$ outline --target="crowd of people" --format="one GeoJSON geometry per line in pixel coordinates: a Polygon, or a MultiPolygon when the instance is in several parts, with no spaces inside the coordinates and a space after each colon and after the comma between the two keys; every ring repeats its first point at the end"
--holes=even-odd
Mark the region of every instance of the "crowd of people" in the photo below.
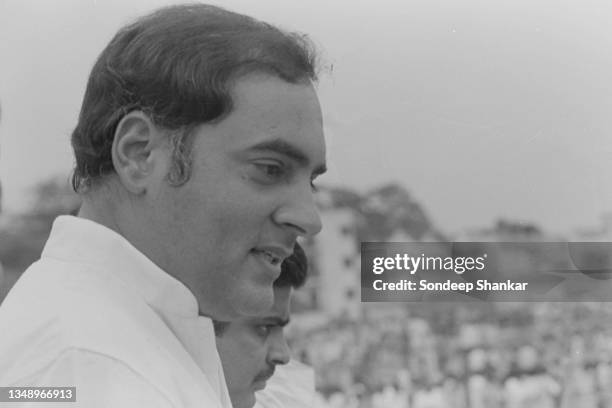
{"type": "Polygon", "coordinates": [[[360,320],[335,319],[324,326],[306,329],[294,326],[289,334],[295,355],[315,367],[320,406],[340,408],[376,407],[435,408],[570,408],[575,407],[612,408],[612,331],[601,324],[612,317],[612,308],[609,304],[557,303],[500,304],[482,306],[441,304],[431,311],[432,305],[416,304],[397,306],[391,312],[381,309],[373,312],[368,304],[360,320]]]}

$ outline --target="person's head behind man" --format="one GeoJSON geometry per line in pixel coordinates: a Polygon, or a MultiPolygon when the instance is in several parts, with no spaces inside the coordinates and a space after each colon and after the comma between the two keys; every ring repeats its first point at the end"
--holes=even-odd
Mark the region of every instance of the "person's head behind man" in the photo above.
{"type": "Polygon", "coordinates": [[[77,161],[72,186],[84,196],[80,216],[99,222],[119,232],[160,267],[184,283],[197,298],[201,313],[224,321],[270,309],[273,301],[272,282],[279,276],[281,261],[290,255],[297,237],[316,234],[321,227],[312,192],[312,180],[325,170],[325,149],[320,108],[312,83],[316,78],[315,59],[310,43],[302,36],[286,33],[267,24],[215,7],[201,4],[167,7],[122,28],[100,55],[91,73],[77,126],[71,138],[77,161]]]}
{"type": "Polygon", "coordinates": [[[266,380],[272,376],[276,365],[289,363],[290,353],[284,334],[283,329],[289,321],[290,307],[290,300],[293,290],[302,286],[306,280],[308,267],[305,255],[301,247],[297,243],[293,254],[283,262],[281,275],[274,283],[274,304],[272,308],[257,317],[245,317],[229,322],[214,322],[217,346],[224,370],[227,385],[234,408],[251,408],[255,402],[255,391],[263,389],[266,384],[266,380]]]}

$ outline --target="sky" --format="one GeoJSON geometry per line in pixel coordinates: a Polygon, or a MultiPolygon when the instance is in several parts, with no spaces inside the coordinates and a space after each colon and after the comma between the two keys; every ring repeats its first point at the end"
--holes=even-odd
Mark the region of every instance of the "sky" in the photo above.
{"type": "MultiPolygon", "coordinates": [[[[547,231],[565,233],[581,228],[596,228],[601,215],[612,210],[612,74],[612,2],[593,0],[469,0],[359,1],[230,0],[212,2],[231,10],[245,13],[287,29],[307,33],[318,46],[326,68],[317,87],[325,119],[329,170],[319,184],[349,187],[361,192],[394,181],[406,187],[441,230],[452,233],[471,228],[490,226],[499,218],[536,223],[547,231]]],[[[151,0],[64,0],[48,1],[0,0],[0,178],[3,188],[3,206],[8,213],[26,210],[32,187],[53,174],[68,177],[73,161],[68,139],[77,119],[89,71],[100,52],[120,26],[155,8],[174,2],[151,0]]]]}

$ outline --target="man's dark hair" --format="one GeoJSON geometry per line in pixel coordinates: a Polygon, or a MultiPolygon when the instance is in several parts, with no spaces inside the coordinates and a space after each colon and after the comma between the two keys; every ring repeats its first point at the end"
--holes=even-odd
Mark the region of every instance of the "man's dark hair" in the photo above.
{"type": "MultiPolygon", "coordinates": [[[[303,286],[307,278],[308,264],[308,260],[302,247],[296,242],[292,255],[284,260],[281,266],[281,273],[273,284],[275,288],[291,287],[297,289],[303,286]]],[[[230,322],[219,321],[213,320],[213,324],[216,336],[220,336],[230,322]]]]}
{"type": "Polygon", "coordinates": [[[173,147],[173,166],[167,180],[174,185],[181,185],[190,178],[190,131],[197,125],[221,120],[232,111],[232,86],[235,80],[249,73],[263,73],[272,75],[290,83],[316,81],[316,57],[313,45],[305,35],[285,32],[264,22],[214,6],[199,4],[190,4],[163,8],[139,19],[119,31],[99,56],[90,74],[77,126],[71,135],[76,161],[72,182],[75,191],[84,191],[104,176],[113,172],[111,148],[118,123],[127,113],[139,109],[149,116],[155,125],[168,130],[173,147]]]}
{"type": "Polygon", "coordinates": [[[277,279],[273,282],[275,287],[286,287],[290,286],[297,289],[303,286],[307,278],[308,264],[308,260],[302,247],[296,242],[292,255],[284,260],[281,266],[281,273],[277,279]]]}

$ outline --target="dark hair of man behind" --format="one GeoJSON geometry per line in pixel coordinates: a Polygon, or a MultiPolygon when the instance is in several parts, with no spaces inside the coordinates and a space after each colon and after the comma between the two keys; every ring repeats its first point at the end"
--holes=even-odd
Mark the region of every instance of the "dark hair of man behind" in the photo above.
{"type": "Polygon", "coordinates": [[[113,172],[111,148],[118,123],[129,111],[140,110],[149,115],[155,125],[168,130],[173,144],[174,167],[168,177],[172,184],[179,185],[187,181],[190,173],[190,154],[189,132],[198,124],[222,120],[232,109],[232,81],[249,73],[259,72],[274,75],[290,83],[316,80],[316,61],[314,48],[305,35],[284,32],[266,23],[210,5],[192,4],[167,7],[139,19],[119,31],[100,55],[91,72],[77,125],[72,135],[72,141],[76,162],[72,183],[75,191],[85,191],[103,176],[113,172]]]}
{"type": "Polygon", "coordinates": [[[284,260],[281,266],[281,273],[277,279],[273,282],[275,287],[285,287],[290,286],[297,289],[304,285],[307,277],[308,265],[308,260],[302,247],[297,242],[294,247],[294,250],[292,255],[284,260]]]}

